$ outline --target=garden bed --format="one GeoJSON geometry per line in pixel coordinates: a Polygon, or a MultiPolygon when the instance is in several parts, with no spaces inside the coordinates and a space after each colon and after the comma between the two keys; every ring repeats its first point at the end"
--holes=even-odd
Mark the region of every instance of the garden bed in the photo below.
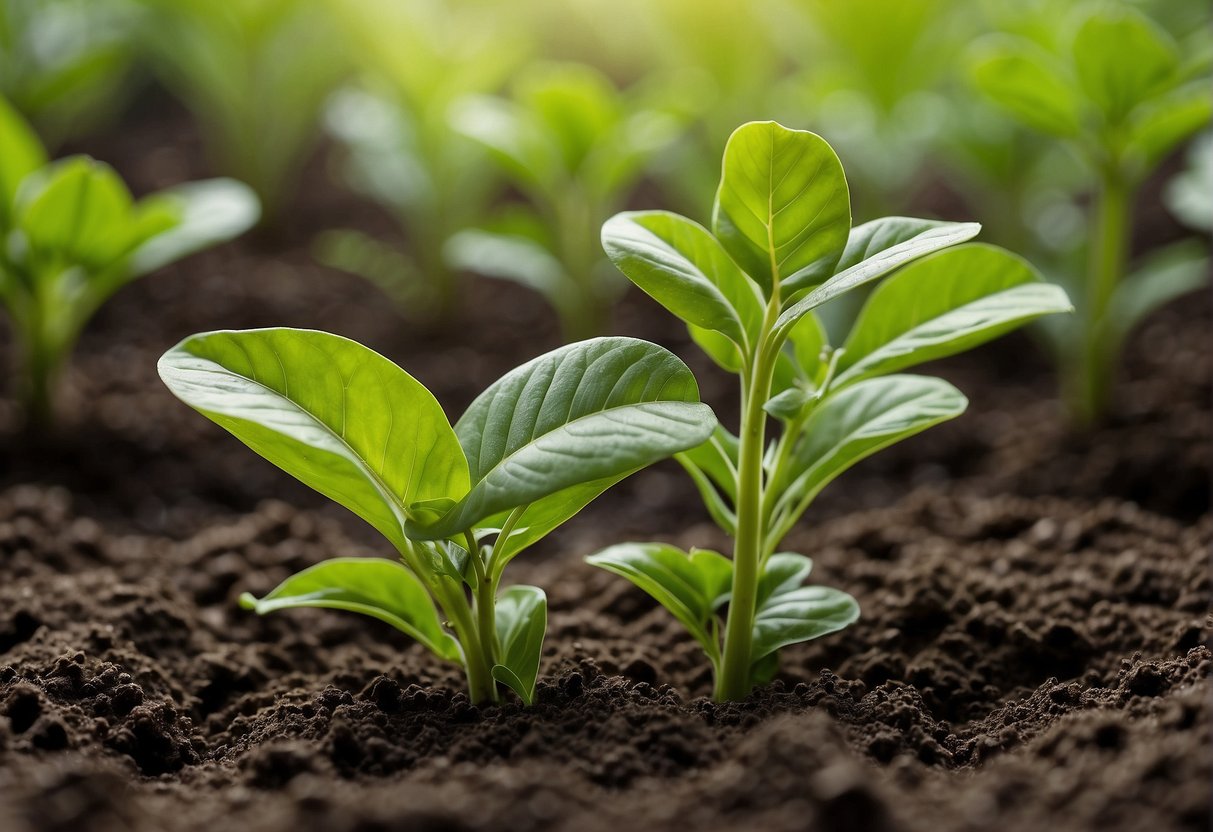
{"type": "MultiPolygon", "coordinates": [[[[311,326],[353,336],[408,368],[457,413],[494,377],[559,341],[554,320],[538,300],[512,285],[478,282],[458,323],[441,336],[407,324],[365,283],[314,264],[305,241],[329,216],[345,216],[375,232],[386,224],[313,173],[303,213],[279,239],[244,241],[187,261],[124,291],[99,315],[78,349],[66,399],[64,433],[44,444],[4,439],[0,454],[0,676],[0,830],[383,829],[908,829],[1207,829],[1210,775],[1209,622],[1211,317],[1206,303],[1172,305],[1135,336],[1113,423],[1083,438],[1066,432],[1048,369],[1023,335],[938,366],[973,399],[968,415],[862,464],[829,488],[787,545],[815,558],[817,580],[855,594],[864,616],[845,632],[787,650],[777,683],[741,704],[712,704],[707,664],[692,641],[638,589],[581,563],[597,547],[629,538],[723,547],[679,468],[668,462],[629,480],[516,564],[518,576],[548,589],[552,615],[536,708],[469,706],[458,674],[391,629],[366,619],[308,610],[261,619],[236,607],[240,591],[264,592],[293,571],[339,554],[386,554],[373,533],[263,462],[175,400],[156,378],[155,358],[184,335],[204,329],[273,325],[311,326]]],[[[617,311],[615,332],[652,339],[687,357],[723,416],[728,389],[661,309],[633,292],[617,311]]],[[[142,189],[195,172],[195,150],[133,154],[176,135],[157,121],[144,137],[123,136],[122,173],[142,189]]],[[[0,403],[4,435],[13,436],[14,406],[0,403]]]]}

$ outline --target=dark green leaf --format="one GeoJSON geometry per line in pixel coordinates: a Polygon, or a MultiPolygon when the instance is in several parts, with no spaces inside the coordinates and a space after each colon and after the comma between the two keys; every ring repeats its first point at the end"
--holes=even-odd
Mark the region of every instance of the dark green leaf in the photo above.
{"type": "Polygon", "coordinates": [[[499,645],[499,661],[492,669],[494,679],[510,687],[528,705],[533,704],[537,677],[547,625],[547,599],[542,589],[531,586],[511,586],[498,596],[495,606],[496,627],[499,645]]]}

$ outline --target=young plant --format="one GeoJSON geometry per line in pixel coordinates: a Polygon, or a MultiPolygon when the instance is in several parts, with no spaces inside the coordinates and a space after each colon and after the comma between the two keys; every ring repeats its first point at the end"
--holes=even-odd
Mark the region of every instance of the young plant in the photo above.
{"type": "Polygon", "coordinates": [[[142,42],[157,77],[193,112],[212,162],[220,172],[250,184],[262,202],[264,223],[276,221],[291,191],[295,175],[319,135],[319,118],[324,102],[345,72],[345,57],[335,48],[325,4],[302,0],[138,0],[146,9],[142,42]]]}
{"type": "Polygon", "coordinates": [[[362,85],[334,96],[327,110],[327,124],[343,148],[342,171],[348,183],[388,209],[398,220],[406,244],[400,248],[353,229],[331,230],[317,239],[317,256],[327,264],[364,277],[384,289],[412,321],[448,324],[461,299],[459,272],[447,263],[443,249],[454,234],[482,219],[499,182],[492,165],[477,143],[452,131],[449,120],[452,105],[464,96],[495,92],[523,58],[527,48],[514,18],[483,7],[460,7],[449,4],[403,4],[393,0],[329,0],[349,37],[351,54],[365,75],[362,85]]]}
{"type": "Polygon", "coordinates": [[[437,656],[463,665],[472,702],[497,701],[497,681],[532,702],[546,622],[546,598],[537,587],[515,586],[499,591],[506,564],[624,477],[664,457],[702,443],[716,422],[685,365],[662,347],[630,338],[600,338],[559,348],[506,374],[476,399],[452,429],[434,395],[399,367],[364,346],[328,333],[287,329],[203,333],[187,339],[162,357],[158,370],[171,391],[271,462],[367,521],[391,543],[401,561],[338,557],[292,576],[259,601],[246,594],[241,603],[259,613],[298,607],[342,608],[379,618],[418,640],[437,656]]]}
{"type": "Polygon", "coordinates": [[[45,427],[52,421],[57,378],[79,335],[91,316],[122,286],[177,259],[240,234],[257,220],[257,201],[247,187],[227,179],[185,184],[135,201],[119,176],[108,165],[80,155],[51,162],[32,130],[4,100],[0,99],[0,272],[0,303],[9,315],[13,330],[26,419],[31,429],[45,427]]]}
{"type": "MultiPolygon", "coordinates": [[[[1108,406],[1113,375],[1124,338],[1137,322],[1166,302],[1207,284],[1207,268],[1197,259],[1182,269],[1168,268],[1162,273],[1147,271],[1126,279],[1131,237],[1133,203],[1141,185],[1177,145],[1209,122],[1213,112],[1213,95],[1209,83],[1210,54],[1206,43],[1186,50],[1150,19],[1123,4],[1086,6],[1071,33],[1053,48],[1025,36],[995,36],[978,46],[972,68],[975,84],[995,103],[1029,128],[1064,142],[1088,171],[1094,190],[1087,237],[1085,281],[1074,280],[1070,286],[1080,313],[1073,325],[1049,327],[1059,358],[1068,407],[1075,422],[1086,426],[1102,418],[1108,406]]],[[[1194,36],[1207,42],[1206,32],[1194,36]]]]}
{"type": "Polygon", "coordinates": [[[959,245],[978,234],[978,225],[889,216],[852,228],[848,188],[840,162],[828,144],[817,135],[767,122],[744,124],[728,139],[711,231],[679,215],[658,211],[618,214],[603,227],[602,240],[610,259],[639,287],[689,325],[694,338],[717,363],[740,378],[741,422],[738,436],[718,425],[710,441],[677,457],[693,479],[712,517],[734,540],[732,561],[710,551],[683,552],[663,543],[628,543],[591,555],[589,562],[628,578],[670,610],[702,645],[714,668],[717,700],[739,700],[774,674],[779,648],[840,630],[858,617],[855,599],[836,589],[802,585],[811,567],[810,559],[778,549],[819,492],[835,477],[870,454],[962,413],[968,403],[961,393],[942,379],[899,373],[907,367],[968,349],[1040,316],[1070,309],[1062,289],[1042,282],[1030,264],[1004,250],[981,244],[959,245]],[[831,347],[814,309],[896,270],[896,274],[873,292],[841,347],[831,347]],[[780,435],[767,444],[767,422],[773,418],[783,426],[780,435]],[[728,605],[721,645],[720,613],[728,605]]]}
{"type": "Polygon", "coordinates": [[[494,230],[469,230],[453,237],[449,249],[451,262],[457,267],[517,282],[541,293],[557,311],[566,341],[601,333],[606,327],[611,306],[622,288],[614,270],[596,252],[595,238],[603,221],[619,208],[651,156],[678,136],[679,122],[670,114],[618,91],[607,78],[591,68],[578,65],[544,65],[533,68],[517,83],[513,100],[482,96],[467,99],[454,109],[453,122],[458,130],[483,144],[515,185],[529,199],[530,207],[516,206],[494,230]]]}

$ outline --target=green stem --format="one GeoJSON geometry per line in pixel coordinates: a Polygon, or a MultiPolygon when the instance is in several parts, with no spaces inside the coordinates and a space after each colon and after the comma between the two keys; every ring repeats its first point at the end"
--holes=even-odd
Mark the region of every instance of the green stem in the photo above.
{"type": "Polygon", "coordinates": [[[1078,359],[1071,365],[1069,382],[1071,415],[1080,426],[1088,427],[1099,420],[1107,408],[1114,365],[1107,338],[1107,318],[1112,299],[1124,276],[1128,257],[1131,214],[1131,189],[1119,173],[1111,171],[1105,173],[1092,215],[1089,243],[1088,271],[1083,326],[1083,341],[1078,359]]]}
{"type": "Polygon", "coordinates": [[[465,541],[477,575],[477,585],[475,591],[475,610],[479,640],[485,660],[491,668],[496,663],[497,641],[495,622],[495,584],[491,579],[480,556],[479,546],[472,533],[468,531],[465,535],[465,541]]]}
{"type": "Polygon", "coordinates": [[[758,341],[757,355],[742,391],[742,416],[739,440],[738,481],[736,510],[737,526],[733,556],[734,575],[725,631],[723,657],[714,695],[717,701],[741,700],[750,693],[751,685],[751,649],[763,544],[763,475],[762,466],[765,449],[766,411],[762,408],[769,396],[778,349],[772,349],[771,333],[779,310],[778,297],[769,303],[762,334],[758,341]]]}

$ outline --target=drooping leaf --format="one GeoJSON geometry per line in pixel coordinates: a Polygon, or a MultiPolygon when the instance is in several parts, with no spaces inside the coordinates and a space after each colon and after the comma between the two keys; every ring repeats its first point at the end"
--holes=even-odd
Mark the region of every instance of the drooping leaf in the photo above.
{"type": "Polygon", "coordinates": [[[813,289],[782,312],[775,327],[786,332],[807,312],[859,286],[876,279],[920,257],[969,240],[981,230],[977,223],[943,223],[903,217],[885,217],[857,227],[852,231],[840,264],[847,264],[821,285],[813,289]]]}
{"type": "Polygon", "coordinates": [[[494,679],[514,690],[527,706],[533,704],[543,642],[547,627],[547,599],[543,590],[537,587],[517,585],[508,588],[497,597],[495,605],[496,627],[499,645],[498,662],[492,669],[494,679]]]}
{"type": "Polygon", "coordinates": [[[761,323],[762,305],[755,286],[743,273],[707,229],[679,215],[662,211],[619,213],[602,227],[602,242],[608,256],[629,279],[676,316],[688,324],[722,333],[743,348],[753,340],[761,323]]]}
{"type": "Polygon", "coordinates": [[[562,347],[511,371],[487,389],[471,405],[455,426],[471,471],[472,489],[441,521],[425,526],[411,524],[410,534],[419,538],[449,537],[498,512],[535,502],[572,486],[625,474],[703,442],[716,424],[711,408],[698,402],[698,389],[691,371],[672,353],[654,344],[629,338],[597,338],[562,347]]]}
{"type": "Polygon", "coordinates": [[[711,623],[718,602],[730,589],[732,578],[732,563],[720,554],[707,550],[699,550],[689,553],[666,543],[626,543],[613,546],[587,557],[587,562],[625,578],[651,596],[675,616],[715,662],[719,650],[711,623]]]}
{"type": "Polygon", "coordinates": [[[776,282],[786,295],[824,280],[831,275],[846,243],[851,224],[848,186],[838,157],[823,138],[807,131],[790,130],[774,122],[752,122],[739,127],[728,140],[724,155],[723,170],[713,215],[713,232],[729,253],[769,297],[776,282]]]}
{"type": "Polygon", "coordinates": [[[0,96],[0,148],[4,148],[0,155],[0,229],[7,228],[12,220],[12,207],[21,182],[31,173],[43,167],[47,162],[46,152],[32,129],[10,104],[0,96]]]}
{"type": "Polygon", "coordinates": [[[984,244],[967,244],[917,260],[881,285],[871,296],[852,329],[837,366],[836,389],[869,376],[885,374],[917,364],[970,349],[1042,315],[1069,311],[1072,307],[1062,288],[1042,281],[1038,273],[1027,261],[1002,249],[984,244]]]}
{"type": "Polygon", "coordinates": [[[415,502],[464,496],[469,488],[468,470],[457,438],[437,401],[428,390],[396,365],[356,342],[323,332],[286,329],[208,332],[188,338],[162,356],[157,369],[167,386],[179,398],[220,425],[266,459],[366,520],[401,550],[408,545],[403,533],[404,507],[415,502]]]}
{"type": "Polygon", "coordinates": [[[421,643],[441,658],[461,662],[461,651],[454,638],[444,631],[430,595],[417,577],[400,563],[378,558],[333,558],[292,575],[260,600],[246,592],[241,598],[241,605],[262,615],[278,610],[311,607],[351,611],[374,617],[395,627],[421,643]]]}
{"type": "Polygon", "coordinates": [[[1085,20],[1076,35],[1073,46],[1073,56],[1078,78],[1085,92],[1099,107],[1110,124],[1118,124],[1138,105],[1166,86],[1174,77],[1179,67],[1178,49],[1169,35],[1142,14],[1122,5],[1115,8],[1102,9],[1085,20]]]}
{"type": "Polygon", "coordinates": [[[1036,44],[1024,38],[995,36],[978,43],[969,68],[977,88],[1002,108],[1030,127],[1053,136],[1073,137],[1083,129],[1082,116],[1083,105],[1076,79],[1061,61],[1036,44]]]}
{"type": "Polygon", "coordinates": [[[777,502],[777,511],[788,511],[788,524],[794,523],[803,507],[826,485],[844,471],[871,454],[922,431],[929,427],[960,415],[967,407],[967,400],[956,388],[941,379],[910,375],[893,375],[859,382],[824,398],[806,421],[802,437],[793,449],[790,476],[777,502]]]}
{"type": "Polygon", "coordinates": [[[131,268],[134,276],[150,272],[196,252],[236,237],[254,226],[260,218],[260,207],[256,195],[247,185],[232,179],[213,179],[183,184],[157,193],[154,198],[175,214],[176,222],[172,227],[147,239],[132,253],[131,268]]]}

